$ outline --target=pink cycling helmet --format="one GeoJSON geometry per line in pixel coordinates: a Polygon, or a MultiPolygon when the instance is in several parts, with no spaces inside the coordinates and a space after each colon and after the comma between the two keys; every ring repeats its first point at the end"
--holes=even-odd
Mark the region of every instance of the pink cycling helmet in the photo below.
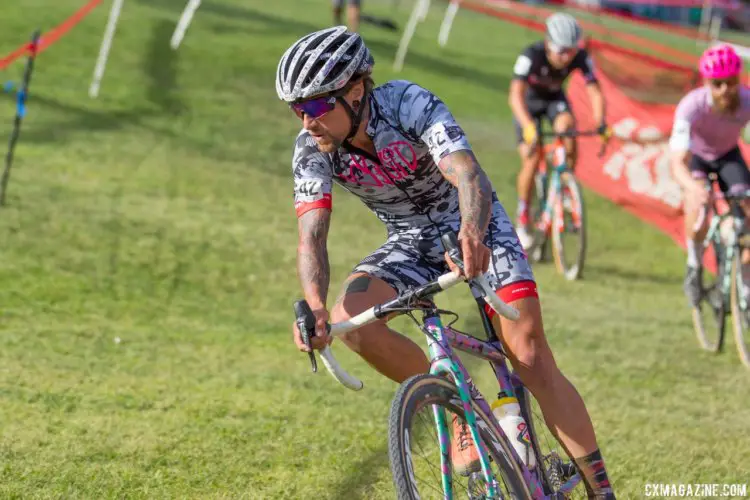
{"type": "Polygon", "coordinates": [[[701,74],[704,78],[717,79],[721,79],[733,77],[739,75],[742,70],[742,61],[731,45],[724,44],[708,48],[701,57],[699,63],[699,69],[701,74]]]}

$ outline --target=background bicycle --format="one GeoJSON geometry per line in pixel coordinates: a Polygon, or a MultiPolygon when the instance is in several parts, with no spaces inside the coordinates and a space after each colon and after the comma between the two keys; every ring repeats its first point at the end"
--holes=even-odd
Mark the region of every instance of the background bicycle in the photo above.
{"type": "Polygon", "coordinates": [[[717,353],[723,350],[727,317],[731,311],[734,336],[739,356],[745,366],[750,367],[750,347],[746,335],[750,318],[750,304],[748,300],[748,289],[750,282],[747,269],[743,269],[742,252],[750,247],[750,236],[745,229],[745,214],[739,205],[741,201],[750,197],[750,191],[738,194],[724,195],[716,188],[717,179],[715,174],[709,174],[712,192],[712,217],[704,242],[704,252],[710,248],[709,258],[717,271],[715,275],[703,274],[701,301],[691,310],[695,333],[702,348],[708,351],[717,353]],[[728,207],[720,207],[721,200],[727,201],[728,207]]]}
{"type": "MultiPolygon", "coordinates": [[[[534,241],[529,253],[533,261],[538,262],[543,261],[550,238],[555,264],[558,270],[567,280],[575,280],[582,277],[586,251],[586,224],[584,202],[582,191],[573,171],[568,164],[563,138],[568,138],[599,135],[596,131],[542,132],[541,137],[554,138],[552,144],[535,148],[532,153],[538,155],[539,163],[535,178],[535,194],[531,209],[534,241]]],[[[603,143],[599,156],[603,154],[605,146],[603,143]]]]}

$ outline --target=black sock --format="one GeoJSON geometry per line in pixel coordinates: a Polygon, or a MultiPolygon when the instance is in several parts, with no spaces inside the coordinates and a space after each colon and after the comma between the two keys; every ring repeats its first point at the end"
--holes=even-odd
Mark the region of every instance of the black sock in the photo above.
{"type": "Polygon", "coordinates": [[[574,459],[575,464],[582,476],[589,498],[598,499],[614,500],[615,497],[609,481],[605,465],[603,459],[598,449],[588,455],[583,457],[574,459]]]}

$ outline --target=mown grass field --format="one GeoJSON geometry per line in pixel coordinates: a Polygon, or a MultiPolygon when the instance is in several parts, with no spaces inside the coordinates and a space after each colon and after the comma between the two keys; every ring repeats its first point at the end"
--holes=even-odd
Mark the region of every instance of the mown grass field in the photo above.
{"type": "MultiPolygon", "coordinates": [[[[395,387],[336,343],[338,359],[366,382],[364,392],[348,392],[323,373],[311,376],[307,359],[291,343],[292,302],[300,297],[295,268],[296,220],[292,206],[291,149],[299,123],[276,97],[272,79],[278,58],[293,39],[330,23],[328,4],[322,0],[216,0],[204,2],[179,52],[170,51],[169,40],[183,0],[132,0],[126,3],[98,101],[87,98],[87,90],[108,8],[104,5],[39,58],[10,188],[9,205],[0,210],[0,498],[393,498],[386,448],[386,419],[395,387]]],[[[585,282],[567,283],[548,264],[537,267],[548,335],[560,366],[583,394],[620,498],[643,497],[644,483],[747,482],[750,475],[750,373],[740,365],[730,339],[726,354],[714,357],[698,350],[681,290],[684,255],[669,238],[587,190],[590,238],[585,282]]],[[[459,14],[447,49],[435,45],[442,9],[434,9],[416,36],[403,73],[444,98],[466,129],[479,159],[490,176],[501,200],[514,211],[517,164],[506,96],[512,64],[519,50],[536,35],[468,11],[459,14]]],[[[334,284],[342,281],[351,267],[383,241],[384,228],[358,201],[337,189],[329,248],[334,284]]],[[[25,0],[23,10],[7,3],[0,6],[0,53],[10,52],[37,27],[53,27],[82,4],[77,0],[25,0]]],[[[389,80],[398,36],[364,24],[362,32],[376,55],[376,81],[389,80]]],[[[464,327],[476,326],[471,298],[462,290],[453,290],[439,303],[462,314],[464,327]]],[[[0,94],[1,135],[9,134],[14,102],[0,94]]],[[[394,13],[372,0],[367,10],[406,23],[409,5],[394,13]]],[[[482,388],[488,389],[488,369],[470,364],[482,388]]],[[[15,80],[22,70],[18,64],[1,77],[15,80]]],[[[396,325],[423,342],[405,320],[396,325]]]]}

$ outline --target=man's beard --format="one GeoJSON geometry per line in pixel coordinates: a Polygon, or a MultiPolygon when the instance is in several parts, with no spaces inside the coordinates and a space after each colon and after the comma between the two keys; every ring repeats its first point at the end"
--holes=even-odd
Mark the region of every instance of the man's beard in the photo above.
{"type": "Polygon", "coordinates": [[[318,148],[321,152],[328,153],[332,153],[336,151],[341,147],[342,141],[338,141],[328,135],[322,136],[322,141],[317,141],[318,148]]]}
{"type": "Polygon", "coordinates": [[[718,98],[714,99],[716,106],[717,110],[723,113],[732,113],[738,109],[739,103],[739,94],[734,94],[722,98],[718,98]]]}

